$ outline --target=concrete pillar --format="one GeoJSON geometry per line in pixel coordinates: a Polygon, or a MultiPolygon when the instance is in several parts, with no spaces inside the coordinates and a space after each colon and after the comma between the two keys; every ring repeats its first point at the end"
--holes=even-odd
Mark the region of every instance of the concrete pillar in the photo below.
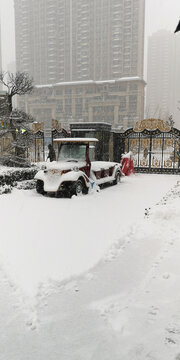
{"type": "Polygon", "coordinates": [[[113,122],[116,127],[118,124],[119,116],[118,118],[119,113],[118,115],[119,111],[119,107],[120,106],[116,105],[114,107],[114,121],[113,122]]]}
{"type": "Polygon", "coordinates": [[[88,120],[89,122],[93,122],[93,107],[91,106],[89,106],[88,111],[88,120]]]}

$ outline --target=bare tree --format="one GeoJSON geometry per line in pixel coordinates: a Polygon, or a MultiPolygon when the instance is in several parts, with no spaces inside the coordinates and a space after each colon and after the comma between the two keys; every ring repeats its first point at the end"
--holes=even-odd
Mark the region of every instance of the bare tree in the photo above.
{"type": "Polygon", "coordinates": [[[33,78],[29,76],[26,72],[19,72],[19,71],[14,74],[9,72],[0,72],[0,83],[2,83],[7,90],[8,106],[9,114],[10,114],[13,108],[12,103],[12,99],[14,95],[24,95],[32,92],[33,88],[33,78]]]}
{"type": "Polygon", "coordinates": [[[173,127],[175,123],[173,119],[173,117],[174,116],[170,115],[168,117],[168,122],[170,127],[172,128],[173,127]]]}
{"type": "Polygon", "coordinates": [[[6,123],[5,129],[1,134],[1,136],[5,136],[8,132],[12,137],[12,141],[10,145],[7,150],[8,154],[0,160],[2,163],[7,165],[14,166],[24,166],[28,164],[26,157],[27,149],[31,142],[33,137],[33,134],[28,125],[34,121],[32,117],[24,112],[20,110],[16,109],[13,110],[12,100],[14,95],[19,95],[21,96],[32,92],[33,88],[33,80],[27,73],[23,72],[18,72],[14,74],[9,72],[0,72],[0,83],[3,84],[7,91],[7,100],[5,106],[7,110],[6,112],[2,107],[0,110],[0,119],[5,125],[6,123]]]}

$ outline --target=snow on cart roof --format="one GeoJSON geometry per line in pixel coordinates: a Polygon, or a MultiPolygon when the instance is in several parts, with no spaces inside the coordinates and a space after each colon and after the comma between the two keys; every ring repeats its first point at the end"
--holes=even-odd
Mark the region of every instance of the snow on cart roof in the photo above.
{"type": "Polygon", "coordinates": [[[94,142],[98,142],[99,140],[95,138],[56,138],[58,139],[53,139],[53,142],[80,142],[87,143],[94,142]]]}

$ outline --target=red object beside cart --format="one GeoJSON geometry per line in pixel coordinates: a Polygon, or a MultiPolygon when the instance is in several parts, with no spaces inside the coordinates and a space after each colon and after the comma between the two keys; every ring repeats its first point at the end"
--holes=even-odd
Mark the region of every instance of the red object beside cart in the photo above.
{"type": "Polygon", "coordinates": [[[134,171],[134,167],[133,163],[132,154],[131,152],[128,153],[123,155],[122,158],[122,163],[121,161],[122,168],[122,172],[123,172],[125,176],[130,176],[128,175],[136,173],[134,171]]]}

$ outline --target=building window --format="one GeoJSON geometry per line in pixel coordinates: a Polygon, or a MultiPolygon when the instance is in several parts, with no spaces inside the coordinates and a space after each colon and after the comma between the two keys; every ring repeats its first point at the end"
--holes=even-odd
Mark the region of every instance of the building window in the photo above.
{"type": "Polygon", "coordinates": [[[137,96],[135,95],[130,95],[129,100],[129,108],[130,112],[135,112],[136,114],[137,106],[137,96]]]}
{"type": "Polygon", "coordinates": [[[76,98],[75,101],[75,109],[76,115],[81,115],[82,113],[82,99],[80,98],[76,98]]]}
{"type": "Polygon", "coordinates": [[[122,96],[118,99],[120,100],[119,111],[121,112],[126,110],[126,96],[122,96]]]}
{"type": "Polygon", "coordinates": [[[65,88],[65,95],[71,95],[72,91],[70,88],[65,88]]]}
{"type": "Polygon", "coordinates": [[[75,92],[77,93],[75,94],[82,94],[82,88],[76,88],[75,92]]]}
{"type": "Polygon", "coordinates": [[[130,84],[130,90],[133,91],[137,90],[137,84],[130,84]]]}
{"type": "Polygon", "coordinates": [[[123,84],[119,86],[119,91],[123,91],[126,92],[127,90],[127,85],[125,84],[123,84]]]}
{"type": "Polygon", "coordinates": [[[55,92],[56,95],[62,95],[63,93],[62,89],[56,89],[55,92]]]}
{"type": "Polygon", "coordinates": [[[71,114],[72,112],[72,103],[71,98],[69,99],[70,98],[66,99],[65,100],[65,113],[67,114],[71,114]]]}

